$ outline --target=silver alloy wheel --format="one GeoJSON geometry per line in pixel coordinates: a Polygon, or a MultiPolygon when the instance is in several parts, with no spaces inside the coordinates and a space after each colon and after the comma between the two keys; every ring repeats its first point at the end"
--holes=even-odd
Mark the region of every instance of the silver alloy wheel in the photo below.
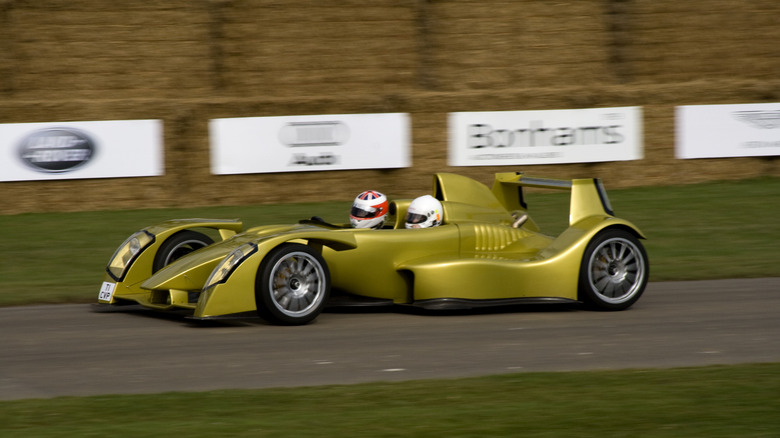
{"type": "Polygon", "coordinates": [[[592,291],[596,293],[600,299],[607,303],[614,304],[621,304],[633,298],[637,293],[642,291],[646,274],[646,263],[642,252],[634,242],[622,237],[612,237],[600,243],[591,254],[588,263],[588,283],[592,291]]]}
{"type": "Polygon", "coordinates": [[[326,294],[327,284],[325,270],[318,260],[310,254],[300,251],[287,253],[275,263],[268,279],[268,289],[271,293],[271,298],[274,305],[280,312],[291,317],[302,317],[318,309],[326,294]]]}

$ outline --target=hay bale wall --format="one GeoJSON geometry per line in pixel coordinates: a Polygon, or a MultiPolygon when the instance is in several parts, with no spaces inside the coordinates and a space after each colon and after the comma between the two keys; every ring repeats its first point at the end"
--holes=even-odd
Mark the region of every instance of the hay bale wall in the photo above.
{"type": "Polygon", "coordinates": [[[378,0],[372,2],[316,0],[206,0],[202,1],[0,0],[0,123],[140,119],[163,119],[166,169],[162,177],[0,183],[0,213],[153,207],[251,204],[296,201],[346,200],[370,186],[397,196],[413,196],[430,189],[430,173],[441,171],[463,173],[488,183],[495,171],[522,170],[534,175],[566,178],[600,176],[609,188],[708,181],[780,174],[775,158],[680,160],[674,159],[674,107],[678,105],[780,102],[780,27],[776,25],[780,4],[774,0],[681,2],[669,0],[587,0],[548,2],[525,0],[378,0]],[[315,172],[217,176],[209,174],[208,122],[210,118],[375,112],[409,112],[413,131],[413,167],[406,169],[315,172]],[[447,112],[582,108],[609,106],[643,106],[645,160],[631,162],[530,166],[520,169],[501,167],[448,167],[446,160],[447,112]]]}

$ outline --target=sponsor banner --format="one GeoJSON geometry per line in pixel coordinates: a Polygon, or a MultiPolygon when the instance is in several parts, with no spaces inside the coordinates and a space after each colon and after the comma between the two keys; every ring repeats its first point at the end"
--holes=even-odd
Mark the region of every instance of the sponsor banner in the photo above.
{"type": "Polygon", "coordinates": [[[764,104],[676,106],[676,141],[675,154],[677,158],[684,159],[730,157],[767,156],[780,156],[780,103],[764,104]]]}
{"type": "Polygon", "coordinates": [[[449,113],[449,165],[454,166],[525,165],[595,162],[637,160],[643,158],[642,133],[642,107],[609,108],[533,111],[478,112],[449,113]]]}
{"type": "Polygon", "coordinates": [[[127,121],[112,121],[0,124],[0,181],[49,180],[152,176],[163,175],[162,121],[156,120],[131,120],[127,121]]]}
{"type": "Polygon", "coordinates": [[[265,173],[307,171],[407,167],[411,166],[409,116],[403,113],[323,115],[211,119],[210,124],[211,154],[211,171],[215,174],[265,173]]]}

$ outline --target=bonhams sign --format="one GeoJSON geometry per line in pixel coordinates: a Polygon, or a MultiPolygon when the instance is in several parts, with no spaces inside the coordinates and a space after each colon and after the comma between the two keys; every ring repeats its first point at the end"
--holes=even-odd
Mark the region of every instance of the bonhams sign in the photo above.
{"type": "Polygon", "coordinates": [[[411,136],[408,114],[402,113],[322,115],[214,119],[210,121],[211,161],[211,171],[215,174],[236,174],[382,168],[398,168],[411,166],[410,140],[411,136]]]}
{"type": "Polygon", "coordinates": [[[0,181],[108,178],[117,177],[155,176],[163,174],[162,123],[158,120],[131,120],[119,121],[4,124],[0,124],[0,181]]]}
{"type": "Polygon", "coordinates": [[[640,107],[608,108],[537,111],[469,112],[449,113],[449,165],[456,166],[523,165],[619,161],[643,159],[642,134],[642,113],[640,107]]]}

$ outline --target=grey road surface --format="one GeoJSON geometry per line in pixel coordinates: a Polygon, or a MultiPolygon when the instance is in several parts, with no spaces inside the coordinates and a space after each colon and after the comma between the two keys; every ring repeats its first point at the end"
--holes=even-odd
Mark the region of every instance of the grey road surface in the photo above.
{"type": "Polygon", "coordinates": [[[624,312],[595,312],[566,307],[529,307],[498,311],[431,315],[398,311],[325,312],[312,324],[300,327],[274,327],[258,320],[243,323],[199,325],[146,312],[118,313],[94,313],[89,305],[54,305],[0,308],[0,400],[105,394],[303,386],[420,379],[436,379],[519,372],[671,367],[780,361],[780,278],[651,283],[637,305],[624,312]]]}

